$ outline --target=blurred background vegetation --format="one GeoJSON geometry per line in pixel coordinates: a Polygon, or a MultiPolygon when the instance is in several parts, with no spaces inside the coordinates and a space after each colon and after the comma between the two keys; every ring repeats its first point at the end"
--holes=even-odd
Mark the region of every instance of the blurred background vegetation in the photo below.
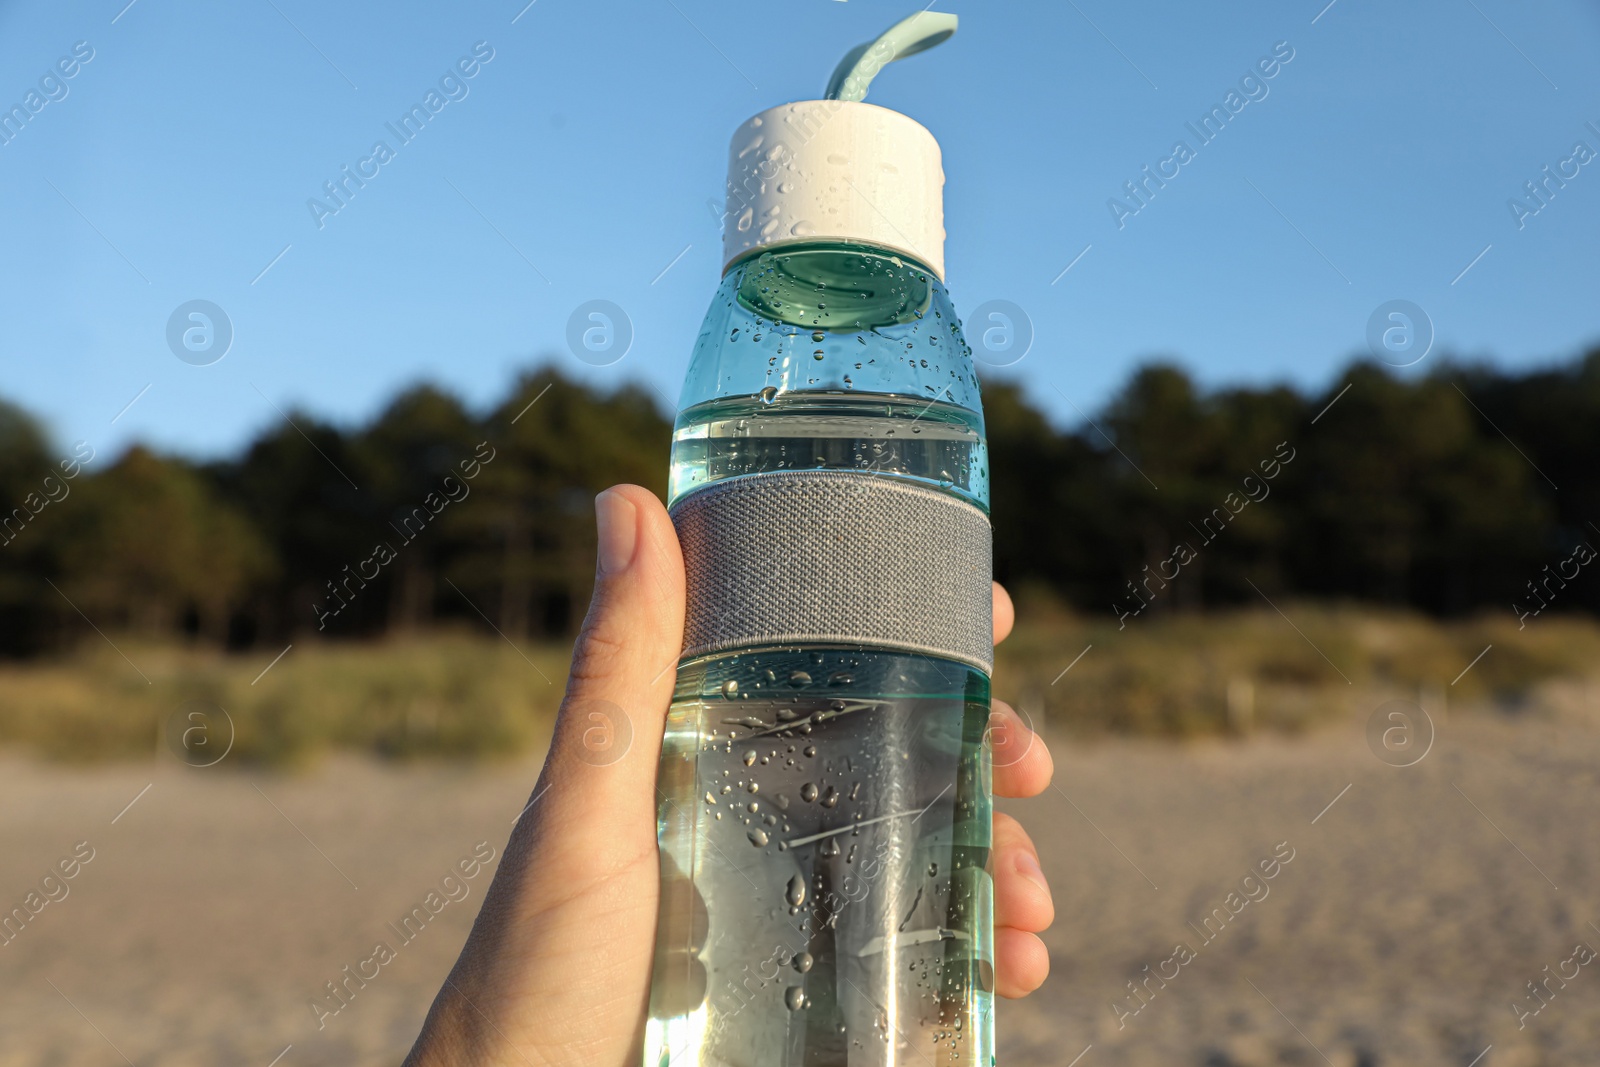
{"type": "MultiPolygon", "coordinates": [[[[1600,539],[1600,350],[1565,365],[1525,375],[1445,363],[1425,377],[1399,377],[1372,363],[1356,362],[1322,395],[1279,387],[1202,391],[1176,366],[1149,364],[1079,430],[1054,428],[1014,383],[985,384],[998,576],[1014,590],[1023,622],[1002,656],[998,690],[1066,729],[1176,735],[1298,729],[1385,691],[1426,701],[1489,643],[1501,649],[1449,693],[1512,707],[1538,686],[1587,675],[1600,664],[1600,583],[1572,573],[1574,547],[1600,539]],[[1097,647],[1063,682],[1059,672],[1088,644],[1097,647]],[[1171,561],[1180,542],[1193,552],[1180,569],[1171,561]],[[1523,627],[1516,614],[1548,604],[1523,627]]],[[[287,762],[333,746],[393,755],[515,752],[535,742],[559,696],[569,644],[591,589],[594,493],[623,480],[664,492],[671,423],[642,388],[597,392],[546,368],[524,376],[497,407],[478,413],[431,385],[409,389],[367,426],[337,427],[296,411],[234,458],[205,464],[136,447],[117,457],[51,439],[26,412],[0,401],[0,740],[73,759],[152,752],[164,716],[190,698],[228,708],[243,758],[287,762]],[[295,653],[254,684],[255,673],[291,641],[295,653]]]]}

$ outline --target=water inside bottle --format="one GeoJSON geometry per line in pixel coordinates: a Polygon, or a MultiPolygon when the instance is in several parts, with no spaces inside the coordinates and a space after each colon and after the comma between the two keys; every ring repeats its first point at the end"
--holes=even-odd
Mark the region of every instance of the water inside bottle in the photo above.
{"type": "Polygon", "coordinates": [[[984,736],[988,717],[988,680],[981,672],[945,661],[896,653],[807,648],[771,649],[701,659],[683,666],[667,725],[659,783],[662,896],[646,1062],[676,1065],[813,1065],[879,1067],[894,1064],[985,1065],[992,1044],[991,817],[984,736]]]}
{"type": "Polygon", "coordinates": [[[669,498],[673,501],[699,487],[726,478],[781,470],[844,469],[895,475],[934,485],[988,510],[988,462],[981,415],[950,403],[891,395],[805,392],[785,394],[775,393],[721,399],[697,405],[679,414],[673,440],[669,498]]]}

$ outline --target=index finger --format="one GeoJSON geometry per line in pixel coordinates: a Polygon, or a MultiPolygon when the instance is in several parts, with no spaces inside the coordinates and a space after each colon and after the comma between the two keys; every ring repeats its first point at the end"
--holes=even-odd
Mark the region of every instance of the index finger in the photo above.
{"type": "Polygon", "coordinates": [[[1007,591],[997,582],[992,582],[994,643],[998,645],[1010,634],[1014,623],[1014,607],[1007,591]]]}

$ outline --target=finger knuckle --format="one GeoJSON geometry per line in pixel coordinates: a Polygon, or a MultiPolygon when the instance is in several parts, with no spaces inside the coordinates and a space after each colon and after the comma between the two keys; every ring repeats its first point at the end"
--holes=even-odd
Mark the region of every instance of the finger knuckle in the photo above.
{"type": "Polygon", "coordinates": [[[579,636],[569,676],[573,682],[582,682],[613,676],[626,655],[627,644],[618,628],[608,620],[586,622],[579,636]]]}

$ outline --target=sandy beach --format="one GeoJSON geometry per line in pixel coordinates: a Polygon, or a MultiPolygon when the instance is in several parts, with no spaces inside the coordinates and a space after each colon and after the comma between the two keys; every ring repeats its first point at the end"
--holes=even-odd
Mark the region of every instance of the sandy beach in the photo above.
{"type": "MultiPolygon", "coordinates": [[[[1600,948],[1600,854],[1594,846],[1600,806],[1600,732],[1581,720],[1532,715],[1450,717],[1426,758],[1412,768],[1387,767],[1370,752],[1357,723],[1302,738],[1180,744],[1130,740],[1056,749],[1058,787],[1037,800],[1001,803],[1033,831],[1056,891],[1051,980],[1032,999],[1000,1005],[1000,1063],[1019,1065],[1197,1064],[1445,1065],[1495,1067],[1590,1063],[1600,1056],[1600,968],[1573,962],[1576,943],[1600,948]]],[[[498,765],[388,764],[338,757],[296,776],[184,767],[170,760],[71,767],[9,757],[0,762],[0,897],[8,910],[43,885],[56,895],[0,949],[0,1065],[131,1064],[364,1065],[399,1061],[481,903],[490,863],[339,1014],[320,1017],[311,1006],[329,982],[362,959],[459,861],[500,849],[537,773],[536,760],[498,765]]]]}

